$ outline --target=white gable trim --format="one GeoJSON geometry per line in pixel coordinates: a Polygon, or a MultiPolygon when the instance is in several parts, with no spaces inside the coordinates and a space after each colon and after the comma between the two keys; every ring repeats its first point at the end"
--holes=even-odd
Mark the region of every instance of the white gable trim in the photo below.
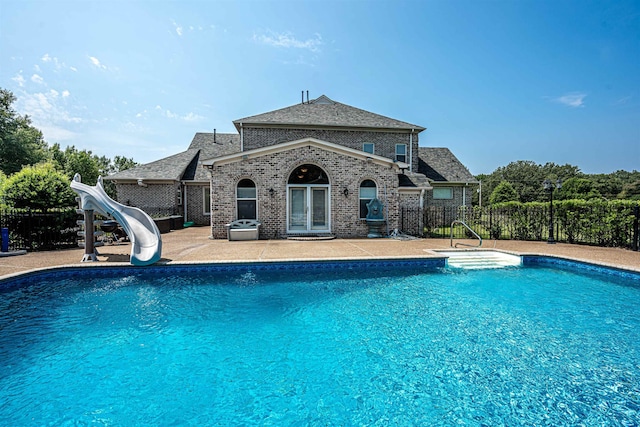
{"type": "Polygon", "coordinates": [[[287,151],[307,146],[311,147],[315,147],[335,153],[374,163],[380,165],[398,169],[403,168],[408,168],[408,165],[401,163],[397,163],[388,158],[368,153],[333,143],[312,138],[306,138],[298,140],[287,142],[219,157],[201,161],[202,166],[209,167],[223,165],[238,162],[244,160],[287,151]]]}

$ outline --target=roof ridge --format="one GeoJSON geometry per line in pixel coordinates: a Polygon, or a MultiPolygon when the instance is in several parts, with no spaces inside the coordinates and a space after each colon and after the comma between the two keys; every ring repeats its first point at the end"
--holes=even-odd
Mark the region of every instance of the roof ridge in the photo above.
{"type": "Polygon", "coordinates": [[[329,127],[370,129],[409,130],[420,132],[426,128],[413,124],[332,100],[324,94],[312,101],[294,104],[289,106],[236,120],[232,121],[239,132],[241,126],[247,124],[264,125],[329,127]]]}

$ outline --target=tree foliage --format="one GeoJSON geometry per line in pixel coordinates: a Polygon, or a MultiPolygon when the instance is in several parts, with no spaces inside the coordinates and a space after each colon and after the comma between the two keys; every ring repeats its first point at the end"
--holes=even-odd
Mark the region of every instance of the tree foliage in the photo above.
{"type": "Polygon", "coordinates": [[[495,188],[491,194],[490,199],[490,203],[492,204],[508,202],[518,201],[518,195],[516,191],[511,183],[507,181],[501,181],[495,188]]]}
{"type": "Polygon", "coordinates": [[[31,165],[45,160],[48,156],[47,149],[47,145],[40,130],[32,126],[28,116],[21,116],[13,109],[12,105],[16,99],[12,92],[4,89],[0,88],[0,170],[6,174],[9,175],[18,171],[25,165],[31,165]]]}
{"type": "MultiPolygon", "coordinates": [[[[47,170],[54,170],[65,175],[69,182],[77,172],[81,174],[83,183],[95,185],[99,175],[106,176],[138,165],[133,159],[122,156],[115,156],[113,160],[105,156],[98,156],[87,150],[80,150],[73,146],[69,146],[64,149],[57,143],[49,147],[42,134],[39,130],[32,126],[28,116],[21,116],[14,110],[12,105],[17,100],[13,93],[0,87],[0,201],[5,197],[2,182],[7,181],[17,173],[25,172],[14,179],[24,180],[25,176],[34,177],[39,175],[33,171],[38,171],[42,168],[33,166],[47,161],[47,166],[41,166],[47,170]]],[[[12,194],[8,196],[11,200],[12,206],[21,205],[25,203],[23,198],[24,194],[30,193],[35,197],[39,197],[44,194],[39,190],[35,190],[35,184],[31,182],[31,186],[23,186],[22,191],[12,187],[12,194]]],[[[39,200],[34,199],[28,207],[35,208],[41,206],[49,207],[57,203],[53,195],[39,200]]],[[[110,195],[115,196],[115,185],[111,182],[105,182],[105,189],[110,195]]]]}
{"type": "Polygon", "coordinates": [[[77,172],[81,175],[83,183],[90,185],[95,185],[98,177],[101,173],[102,159],[92,154],[92,151],[83,150],[79,150],[72,146],[67,147],[64,151],[60,149],[59,144],[54,144],[50,150],[53,160],[57,165],[67,176],[70,180],[77,172]]]}
{"type": "Polygon", "coordinates": [[[53,163],[49,162],[33,166],[29,166],[14,174],[5,181],[3,188],[3,199],[7,206],[15,208],[30,208],[45,211],[54,208],[70,207],[75,205],[75,194],[70,187],[70,181],[66,175],[58,170],[53,163]]]}
{"type": "Polygon", "coordinates": [[[559,200],[566,200],[575,199],[588,200],[601,197],[600,193],[595,188],[593,181],[586,178],[581,178],[573,177],[562,183],[562,187],[557,192],[555,197],[559,200]]]}
{"type": "Polygon", "coordinates": [[[640,171],[618,171],[611,174],[596,174],[590,175],[582,173],[578,167],[569,164],[559,165],[552,163],[547,163],[543,165],[530,161],[517,161],[496,169],[492,174],[479,174],[476,178],[482,182],[482,205],[490,203],[492,193],[502,181],[507,181],[512,185],[518,196],[517,200],[522,203],[547,201],[549,195],[545,191],[542,184],[545,179],[549,179],[554,182],[558,179],[563,180],[563,188],[555,193],[559,199],[570,199],[574,198],[588,200],[601,197],[609,200],[616,199],[633,199],[635,192],[634,182],[640,183],[640,171]]]}

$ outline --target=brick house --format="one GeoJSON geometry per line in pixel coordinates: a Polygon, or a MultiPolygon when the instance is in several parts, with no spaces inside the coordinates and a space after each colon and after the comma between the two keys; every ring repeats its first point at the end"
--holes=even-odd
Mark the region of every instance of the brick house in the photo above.
{"type": "Polygon", "coordinates": [[[367,235],[366,203],[376,196],[383,204],[388,231],[398,230],[400,206],[449,205],[471,205],[471,187],[479,183],[448,149],[419,147],[419,134],[426,128],[369,112],[336,102],[323,95],[314,100],[234,121],[238,134],[196,133],[188,149],[184,152],[107,177],[115,182],[120,203],[137,205],[152,215],[180,214],[187,221],[210,226],[212,238],[227,238],[226,224],[237,219],[258,219],[261,223],[260,238],[282,238],[294,235],[333,235],[337,237],[362,237],[367,235]]]}

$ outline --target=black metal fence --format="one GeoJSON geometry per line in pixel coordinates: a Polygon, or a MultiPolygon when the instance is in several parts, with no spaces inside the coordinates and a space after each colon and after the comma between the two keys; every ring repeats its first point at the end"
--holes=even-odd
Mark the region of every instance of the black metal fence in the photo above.
{"type": "MultiPolygon", "coordinates": [[[[455,219],[463,221],[484,239],[499,239],[545,241],[549,239],[549,203],[510,203],[498,206],[478,207],[426,207],[422,209],[415,207],[401,207],[400,231],[409,235],[434,238],[449,238],[453,234],[453,238],[472,238],[471,233],[463,225],[450,226],[455,219]]],[[[594,245],[606,247],[619,247],[638,250],[639,244],[640,203],[627,201],[601,202],[567,201],[554,203],[554,213],[553,230],[555,241],[570,243],[594,245]]]]}
{"type": "Polygon", "coordinates": [[[8,247],[10,251],[19,250],[38,251],[77,247],[78,241],[77,232],[81,229],[76,221],[80,218],[75,209],[68,209],[43,212],[26,209],[0,210],[0,227],[9,229],[9,240],[8,247]]]}
{"type": "MultiPolygon", "coordinates": [[[[454,238],[472,238],[471,233],[461,225],[451,227],[453,220],[462,220],[484,239],[502,239],[543,241],[549,239],[549,203],[511,203],[499,206],[477,207],[427,207],[422,209],[415,207],[402,207],[400,214],[400,232],[414,236],[436,238],[449,238],[452,232],[454,238]]],[[[640,244],[639,230],[640,214],[640,202],[621,201],[592,203],[586,202],[567,201],[554,203],[554,216],[553,227],[555,240],[560,242],[595,245],[606,247],[621,247],[638,251],[640,244]]],[[[68,209],[43,212],[31,210],[0,210],[0,227],[9,229],[9,250],[20,250],[37,251],[77,247],[79,226],[76,221],[81,218],[73,207],[68,209]]]]}

